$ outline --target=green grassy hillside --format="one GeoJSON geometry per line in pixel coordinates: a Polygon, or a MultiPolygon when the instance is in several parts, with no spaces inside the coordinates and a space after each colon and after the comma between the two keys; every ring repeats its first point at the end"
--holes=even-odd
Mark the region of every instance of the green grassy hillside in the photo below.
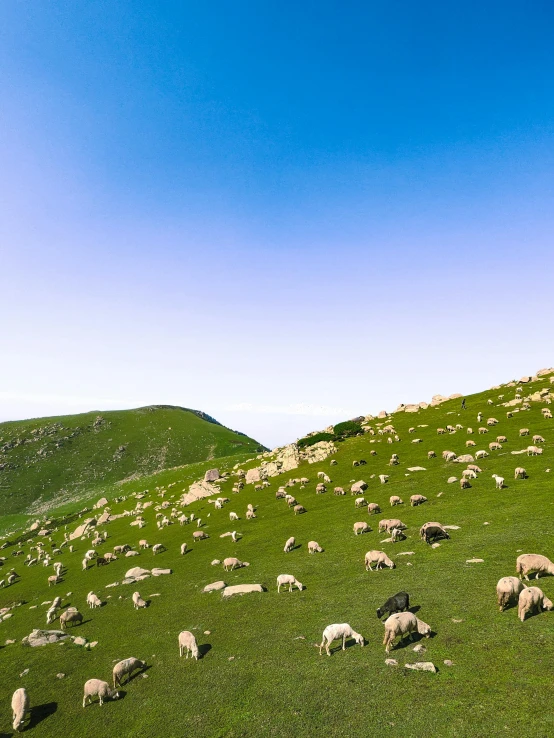
{"type": "MultiPolygon", "coordinates": [[[[467,410],[461,411],[459,400],[369,423],[374,431],[339,442],[334,456],[272,478],[266,490],[250,484],[234,495],[233,458],[218,465],[232,474],[220,489],[231,501],[218,511],[206,498],[181,509],[177,501],[192,479],[182,469],[113,487],[108,497],[124,494],[126,499],[111,503],[111,514],[134,510],[139,492],[153,504],[142,513],[146,524],[142,530],[130,525],[135,516],[122,517],[102,527],[109,539],[97,549],[102,554],[125,542],[137,549],[141,537],[168,549],[155,557],[149,548],[133,558],[122,557],[107,566],[81,571],[81,561],[92,539],[77,540],[51,560],[64,563],[63,582],[48,588],[52,567],[26,567],[14,541],[3,550],[2,578],[13,565],[21,579],[0,591],[0,607],[22,602],[0,626],[0,733],[11,735],[9,699],[16,688],[26,686],[32,703],[31,726],[35,736],[79,735],[85,738],[106,734],[144,738],[155,736],[400,736],[404,738],[486,736],[546,737],[554,731],[554,715],[548,698],[554,660],[554,611],[537,614],[520,623],[515,607],[499,613],[494,590],[499,577],[515,574],[516,557],[525,551],[554,557],[553,475],[554,421],[540,414],[545,402],[535,402],[509,419],[500,403],[515,397],[515,386],[467,397],[467,410]],[[398,666],[385,666],[384,628],[374,611],[390,596],[403,589],[409,592],[414,613],[432,627],[434,637],[421,641],[428,651],[418,656],[409,642],[390,651],[398,666]],[[20,642],[34,628],[46,627],[47,602],[57,595],[84,613],[84,623],[69,632],[99,643],[89,651],[70,642],[31,648],[20,642]],[[109,680],[114,661],[133,656],[147,661],[148,669],[122,686],[122,700],[82,708],[83,683],[91,677],[109,680]],[[446,480],[460,476],[465,465],[443,461],[444,449],[460,454],[486,448],[499,434],[508,437],[502,448],[477,463],[483,471],[468,490],[446,480]],[[366,644],[320,656],[316,647],[327,624],[347,622],[366,637],[366,644]],[[156,507],[166,502],[179,511],[199,516],[209,539],[193,543],[194,524],[156,528],[156,507]],[[219,593],[204,594],[204,586],[221,578],[228,584],[261,582],[268,591],[224,600],[219,593]],[[365,508],[356,509],[353,495],[334,496],[335,485],[347,489],[360,478],[368,483],[365,500],[380,504],[383,514],[370,516],[365,508]],[[419,540],[419,527],[429,520],[460,527],[435,549],[419,540]],[[274,492],[291,478],[308,477],[305,489],[296,484],[290,490],[308,511],[297,517],[274,492]],[[194,631],[203,655],[199,662],[178,658],[177,635],[182,629],[194,631]],[[385,543],[377,522],[397,516],[408,525],[405,542],[385,543]],[[132,566],[172,568],[172,574],[125,585],[120,582],[132,566]],[[397,568],[366,573],[363,554],[372,549],[386,550],[397,568]],[[307,588],[277,594],[275,578],[282,573],[294,574],[307,588]],[[226,573],[213,560],[235,555],[251,566],[226,573]],[[545,437],[541,456],[512,455],[528,446],[534,433],[545,437]],[[403,664],[431,660],[438,668],[437,674],[408,671],[403,664]],[[137,589],[151,603],[147,609],[134,611],[130,595],[137,589]],[[325,494],[315,494],[319,470],[333,479],[325,494]],[[401,440],[389,444],[379,430],[392,423],[401,440]],[[107,604],[90,611],[85,597],[91,589],[107,604]],[[355,521],[368,521],[372,531],[355,537],[351,528],[355,521]],[[424,494],[429,500],[418,508],[408,505],[411,494],[424,494]],[[476,430],[491,416],[500,421],[482,436],[476,430]],[[306,543],[313,538],[325,552],[309,556],[306,543]],[[284,554],[284,541],[293,534],[298,547],[284,554]],[[527,469],[528,479],[513,480],[516,465],[527,469]],[[496,491],[492,473],[504,476],[506,487],[496,491]],[[235,543],[220,534],[235,529],[243,536],[235,543]],[[248,503],[256,506],[257,519],[244,519],[248,503]],[[436,434],[448,424],[464,426],[453,433],[436,434]],[[405,504],[390,508],[389,496],[399,495],[405,504]],[[387,465],[392,452],[399,455],[399,466],[387,465]],[[179,550],[184,541],[192,551],[181,557],[179,550]],[[229,511],[237,511],[241,520],[230,523],[229,511]],[[389,474],[388,484],[380,484],[378,474],[389,474]],[[531,436],[519,437],[520,427],[531,430],[531,436]],[[368,464],[353,468],[353,461],[362,459],[368,464]],[[409,472],[411,465],[424,467],[425,471],[409,472]]],[[[63,521],[51,522],[51,541],[58,545],[79,520],[64,528],[63,521]]],[[[546,576],[536,583],[554,601],[554,577],[546,576]]],[[[21,548],[26,555],[39,538],[24,535],[21,548]]],[[[548,378],[524,389],[524,395],[549,385],[548,378]]],[[[244,470],[261,463],[253,459],[244,470]]]]}
{"type": "Polygon", "coordinates": [[[203,413],[173,406],[151,406],[133,410],[102,412],[0,423],[0,509],[5,515],[26,512],[35,514],[80,497],[90,489],[108,485],[133,475],[140,476],[168,468],[240,453],[252,453],[262,448],[256,441],[221,425],[203,413]]]}

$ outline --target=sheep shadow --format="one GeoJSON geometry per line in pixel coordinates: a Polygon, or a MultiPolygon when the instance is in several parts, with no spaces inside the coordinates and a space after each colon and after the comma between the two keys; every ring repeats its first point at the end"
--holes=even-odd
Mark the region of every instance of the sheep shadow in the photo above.
{"type": "Polygon", "coordinates": [[[294,547],[290,549],[290,553],[291,552],[295,550],[299,549],[303,546],[300,543],[298,545],[297,543],[294,547]]]}
{"type": "Polygon", "coordinates": [[[34,728],[43,721],[55,713],[58,708],[58,704],[55,702],[49,702],[43,704],[31,707],[30,712],[30,721],[28,729],[34,728]]]}
{"type": "Polygon", "coordinates": [[[412,613],[413,614],[415,614],[421,610],[421,606],[419,605],[415,605],[408,608],[408,611],[412,613]]]}
{"type": "Polygon", "coordinates": [[[203,659],[212,649],[212,648],[211,644],[207,643],[206,644],[202,644],[198,646],[199,656],[200,659],[203,659]]]}

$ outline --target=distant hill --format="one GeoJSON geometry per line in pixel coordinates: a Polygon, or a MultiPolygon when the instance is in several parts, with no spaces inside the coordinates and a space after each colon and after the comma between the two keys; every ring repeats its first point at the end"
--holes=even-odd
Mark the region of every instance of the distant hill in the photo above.
{"type": "Polygon", "coordinates": [[[130,477],[150,474],[163,469],[237,454],[254,453],[267,450],[256,441],[241,433],[228,429],[203,412],[174,406],[161,405],[123,411],[93,412],[82,414],[0,423],[0,508],[3,514],[41,511],[45,503],[62,504],[80,496],[81,492],[130,477]]]}

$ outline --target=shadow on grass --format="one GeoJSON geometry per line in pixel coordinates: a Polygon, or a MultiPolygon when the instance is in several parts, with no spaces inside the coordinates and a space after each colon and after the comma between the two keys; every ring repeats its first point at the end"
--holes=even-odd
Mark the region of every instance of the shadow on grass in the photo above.
{"type": "Polygon", "coordinates": [[[30,714],[30,722],[28,728],[31,729],[35,727],[56,712],[58,708],[58,704],[55,702],[51,702],[31,707],[30,714]]]}
{"type": "Polygon", "coordinates": [[[413,614],[415,614],[420,611],[421,607],[422,606],[416,605],[411,607],[407,610],[413,614]]]}
{"type": "Polygon", "coordinates": [[[145,673],[152,668],[153,664],[146,664],[146,666],[140,670],[135,672],[129,677],[125,683],[126,684],[127,684],[137,678],[140,677],[145,673]]]}
{"type": "Polygon", "coordinates": [[[202,659],[207,655],[212,648],[211,644],[202,644],[198,646],[199,653],[199,657],[202,659]]]}

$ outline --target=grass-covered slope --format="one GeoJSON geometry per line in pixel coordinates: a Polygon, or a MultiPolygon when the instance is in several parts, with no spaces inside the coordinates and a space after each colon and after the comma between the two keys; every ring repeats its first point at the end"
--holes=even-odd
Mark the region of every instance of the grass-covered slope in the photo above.
{"type": "Polygon", "coordinates": [[[205,414],[178,407],[166,406],[151,406],[132,410],[103,412],[0,423],[0,509],[3,514],[38,512],[78,496],[88,489],[115,482],[131,475],[149,474],[162,469],[240,453],[253,453],[261,447],[256,441],[221,425],[205,414]]]}
{"type": "MultiPolygon", "coordinates": [[[[10,734],[9,699],[16,687],[26,686],[33,706],[31,727],[35,736],[182,736],[434,736],[548,736],[554,731],[550,693],[554,655],[554,612],[538,614],[521,623],[514,608],[499,613],[494,590],[499,577],[515,574],[515,558],[522,552],[542,553],[554,559],[553,481],[554,421],[543,418],[540,402],[508,419],[497,395],[512,399],[515,387],[469,396],[465,412],[456,400],[412,414],[399,413],[386,420],[371,422],[375,432],[341,442],[335,456],[273,478],[267,490],[248,485],[236,495],[231,492],[234,476],[220,486],[231,502],[219,511],[206,498],[184,509],[201,517],[209,539],[193,544],[194,524],[157,529],[155,506],[169,500],[168,515],[189,480],[179,469],[146,480],[132,481],[116,489],[128,499],[111,505],[112,513],[135,509],[134,492],[149,490],[141,502],[154,501],[144,513],[145,528],[130,527],[134,516],[122,517],[104,526],[110,538],[98,549],[101,554],[124,542],[138,549],[139,538],[166,545],[167,551],[153,557],[151,549],[102,567],[81,571],[81,560],[92,540],[76,540],[73,554],[66,548],[56,557],[66,568],[62,583],[48,589],[46,582],[53,568],[26,567],[10,546],[0,552],[6,559],[1,576],[13,565],[22,578],[0,592],[0,606],[23,601],[0,626],[0,643],[16,641],[0,648],[0,733],[10,734]],[[374,613],[387,597],[403,589],[410,593],[413,611],[434,630],[421,657],[409,642],[390,652],[400,665],[386,667],[382,624],[374,613]],[[91,650],[68,643],[31,649],[20,642],[34,628],[45,627],[46,602],[58,595],[83,612],[85,622],[70,632],[99,643],[91,650]],[[81,708],[83,684],[88,678],[110,679],[113,662],[131,656],[147,660],[148,670],[123,686],[123,700],[81,708]],[[447,449],[459,454],[486,448],[499,434],[508,437],[502,449],[477,462],[483,471],[467,491],[446,482],[450,476],[459,478],[465,465],[444,462],[440,453],[447,449]],[[347,621],[367,638],[367,644],[320,657],[316,647],[325,625],[347,621]],[[234,583],[262,583],[268,591],[224,601],[219,593],[203,594],[204,585],[219,579],[234,583]],[[367,481],[366,501],[380,503],[382,515],[372,516],[354,506],[354,496],[333,496],[332,489],[359,479],[367,481]],[[459,526],[436,550],[419,540],[419,527],[428,520],[459,526]],[[127,569],[136,565],[170,567],[173,574],[107,589],[109,583],[121,582],[127,569]],[[291,490],[308,511],[297,517],[274,493],[286,480],[306,476],[310,481],[303,490],[297,483],[291,490]],[[178,658],[177,634],[183,629],[193,630],[204,654],[198,662],[178,658]],[[385,544],[377,522],[397,516],[408,525],[406,541],[385,544]],[[363,561],[366,550],[384,549],[396,563],[396,569],[366,573],[363,561]],[[523,426],[546,439],[542,456],[511,455],[530,444],[530,437],[518,438],[523,426]],[[294,574],[307,589],[277,594],[275,579],[280,573],[294,574]],[[251,566],[227,574],[211,561],[234,555],[251,566]],[[403,664],[431,660],[440,670],[435,674],[408,671],[403,664]],[[486,435],[478,435],[477,411],[500,420],[486,435]],[[327,494],[315,495],[318,470],[332,476],[327,494]],[[130,597],[137,588],[151,604],[146,610],[134,611],[130,597]],[[377,430],[392,422],[401,441],[389,444],[377,430]],[[85,599],[92,589],[107,603],[100,609],[88,610],[85,599]],[[370,523],[372,532],[355,537],[351,526],[362,519],[370,523]],[[316,539],[325,550],[322,554],[308,555],[306,542],[316,539]],[[429,502],[415,508],[408,505],[411,494],[424,494],[429,502]],[[285,555],[282,547],[289,536],[295,536],[298,548],[285,555]],[[437,435],[437,427],[462,424],[456,433],[437,435]],[[234,528],[243,536],[237,543],[219,535],[234,528]],[[525,466],[529,479],[513,480],[515,466],[525,466]],[[505,477],[507,487],[496,491],[492,473],[505,477]],[[247,503],[257,506],[257,519],[245,520],[247,503]],[[400,495],[405,504],[390,509],[389,495],[400,495]],[[392,452],[399,454],[399,466],[387,466],[392,452]],[[183,557],[178,551],[185,540],[192,550],[183,557]],[[242,519],[230,524],[229,511],[236,511],[242,519]],[[366,466],[352,468],[353,460],[366,459],[366,466]],[[388,484],[379,484],[378,474],[389,474],[388,484]],[[423,466],[425,471],[409,473],[409,466],[423,466]],[[464,446],[469,438],[478,444],[473,450],[464,446]],[[479,557],[484,563],[465,563],[479,557]]],[[[537,584],[554,600],[554,577],[543,577],[537,584]]],[[[60,544],[64,531],[61,525],[51,539],[60,544]]],[[[233,459],[218,464],[230,472],[233,459]]],[[[549,384],[543,379],[525,393],[549,384]]],[[[26,555],[37,538],[22,546],[26,555]]]]}

